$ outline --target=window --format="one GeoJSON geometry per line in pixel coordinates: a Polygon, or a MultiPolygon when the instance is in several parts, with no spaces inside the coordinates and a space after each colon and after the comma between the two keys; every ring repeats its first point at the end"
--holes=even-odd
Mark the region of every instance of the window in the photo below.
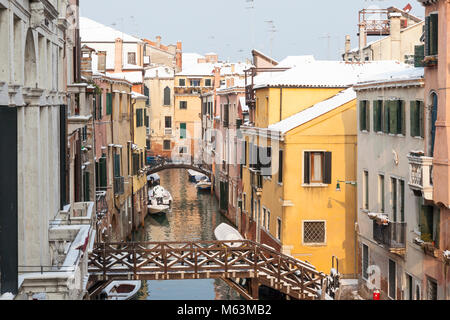
{"type": "Polygon", "coordinates": [[[359,109],[360,115],[360,130],[363,131],[370,131],[370,108],[369,101],[363,100],[365,101],[360,101],[360,105],[359,109]]]}
{"type": "Polygon", "coordinates": [[[413,300],[413,288],[414,290],[413,283],[413,278],[409,274],[405,274],[406,278],[406,295],[405,300],[413,300]]]}
{"type": "Polygon", "coordinates": [[[421,209],[420,216],[420,225],[421,239],[425,242],[430,243],[434,242],[434,246],[437,248],[439,247],[440,227],[440,214],[439,210],[434,208],[433,206],[429,206],[423,205],[421,209]]]}
{"type": "Polygon", "coordinates": [[[200,87],[200,79],[192,79],[194,80],[190,80],[190,86],[193,87],[200,87]]]}
{"type": "Polygon", "coordinates": [[[424,105],[423,101],[411,101],[410,104],[410,110],[411,136],[414,137],[420,137],[424,138],[424,105]]]}
{"type": "Polygon", "coordinates": [[[363,279],[368,280],[368,276],[369,260],[369,249],[367,245],[363,244],[362,247],[362,275],[363,279]]]}
{"type": "Polygon", "coordinates": [[[391,178],[391,192],[392,210],[392,217],[394,222],[395,222],[399,221],[397,219],[397,209],[398,209],[397,205],[398,201],[397,192],[397,179],[393,178],[391,178]]]}
{"type": "Polygon", "coordinates": [[[436,13],[432,13],[434,14],[431,14],[425,18],[425,54],[426,56],[430,56],[437,55],[438,53],[438,14],[436,13]]]}
{"type": "Polygon", "coordinates": [[[266,225],[266,217],[267,211],[266,213],[266,208],[263,207],[263,214],[261,218],[261,220],[262,218],[261,225],[264,229],[266,225]]]}
{"type": "Polygon", "coordinates": [[[270,228],[270,217],[271,213],[270,210],[267,210],[266,225],[266,230],[268,230],[269,232],[270,228]]]}
{"type": "Polygon", "coordinates": [[[164,92],[164,105],[167,106],[171,105],[171,99],[170,94],[171,96],[171,91],[169,87],[165,87],[164,92]]]}
{"type": "Polygon", "coordinates": [[[383,108],[383,101],[381,100],[376,100],[374,101],[373,102],[373,126],[374,132],[382,132],[382,118],[383,112],[382,114],[383,108]]]}
{"type": "Polygon", "coordinates": [[[283,150],[279,150],[279,160],[278,177],[278,183],[283,183],[283,150]]]}
{"type": "Polygon", "coordinates": [[[325,244],[326,241],[325,236],[325,221],[304,221],[303,224],[303,240],[304,244],[325,244]]]}
{"type": "Polygon", "coordinates": [[[278,217],[277,220],[277,231],[276,235],[277,239],[281,241],[282,224],[281,218],[278,217]]]}
{"type": "Polygon", "coordinates": [[[164,150],[170,150],[171,148],[171,141],[169,140],[164,140],[163,142],[163,146],[164,150]]]}
{"type": "Polygon", "coordinates": [[[205,79],[205,86],[207,87],[211,87],[211,83],[212,85],[211,79],[205,79]]]}
{"type": "Polygon", "coordinates": [[[437,300],[437,282],[433,279],[429,277],[427,277],[427,300],[437,300]]]}
{"type": "Polygon", "coordinates": [[[379,175],[378,183],[379,185],[378,192],[379,190],[379,199],[380,209],[380,213],[384,213],[385,211],[385,182],[384,175],[379,175]]]}
{"type": "Polygon", "coordinates": [[[106,113],[107,115],[111,115],[112,113],[112,93],[107,93],[107,100],[106,113]]]}
{"type": "Polygon", "coordinates": [[[136,153],[133,153],[132,156],[132,173],[133,175],[137,175],[140,168],[140,164],[139,166],[140,160],[140,155],[136,153]]]}
{"type": "Polygon", "coordinates": [[[399,197],[400,203],[399,202],[400,208],[400,222],[405,222],[405,181],[401,180],[399,182],[399,193],[400,193],[399,197]]]}
{"type": "Polygon", "coordinates": [[[393,134],[401,134],[405,135],[405,102],[401,100],[391,100],[385,102],[384,107],[384,123],[383,132],[393,134]]]}
{"type": "Polygon", "coordinates": [[[180,101],[179,108],[182,109],[187,109],[187,101],[180,101]]]}
{"type": "Polygon", "coordinates": [[[186,139],[186,123],[180,123],[180,139],[186,139]]]}
{"type": "Polygon", "coordinates": [[[316,183],[331,184],[332,157],[331,152],[304,152],[304,184],[312,184],[316,183]]]}
{"type": "Polygon", "coordinates": [[[247,194],[243,193],[242,198],[242,210],[245,211],[246,211],[246,195],[247,194]]]}
{"type": "Polygon", "coordinates": [[[179,86],[181,87],[185,87],[186,86],[186,82],[185,79],[179,79],[179,86]]]}
{"type": "Polygon", "coordinates": [[[136,127],[139,127],[143,126],[144,122],[143,115],[144,117],[143,113],[143,109],[137,109],[136,112],[136,127]]]}
{"type": "Polygon", "coordinates": [[[182,146],[184,147],[179,147],[179,154],[186,154],[187,152],[187,147],[182,146]]]}
{"type": "Polygon", "coordinates": [[[365,210],[369,210],[369,175],[368,171],[364,171],[363,174],[363,186],[364,190],[363,197],[363,209],[365,210]]]}
{"type": "Polygon", "coordinates": [[[415,299],[417,300],[421,300],[421,290],[420,285],[416,284],[416,295],[415,299]]]}
{"type": "Polygon", "coordinates": [[[128,52],[128,64],[132,64],[136,65],[136,52],[128,52]]]}
{"type": "Polygon", "coordinates": [[[389,259],[389,263],[388,286],[388,295],[390,298],[395,300],[396,298],[396,262],[389,259]]]}
{"type": "Polygon", "coordinates": [[[166,116],[165,119],[165,128],[172,128],[172,118],[170,116],[166,116]]]}

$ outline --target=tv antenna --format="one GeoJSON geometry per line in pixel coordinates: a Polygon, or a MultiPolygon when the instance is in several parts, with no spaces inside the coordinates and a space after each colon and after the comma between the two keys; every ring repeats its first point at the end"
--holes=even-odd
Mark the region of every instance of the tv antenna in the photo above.
{"type": "Polygon", "coordinates": [[[269,28],[268,31],[271,34],[270,39],[270,57],[272,57],[273,53],[273,43],[276,31],[277,33],[278,31],[275,26],[273,20],[266,20],[265,22],[267,23],[269,28]]]}
{"type": "Polygon", "coordinates": [[[251,19],[250,24],[251,22],[250,30],[251,34],[252,48],[256,47],[255,46],[255,25],[254,27],[255,21],[255,0],[246,0],[246,4],[247,3],[250,5],[244,9],[250,10],[251,14],[251,19]]]}

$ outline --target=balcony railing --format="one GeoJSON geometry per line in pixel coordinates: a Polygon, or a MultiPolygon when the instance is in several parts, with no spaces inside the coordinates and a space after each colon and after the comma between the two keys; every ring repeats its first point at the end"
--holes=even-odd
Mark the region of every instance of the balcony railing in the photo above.
{"type": "Polygon", "coordinates": [[[433,184],[432,180],[433,158],[427,157],[420,154],[411,153],[408,157],[410,166],[410,174],[409,185],[416,195],[424,197],[427,200],[433,200],[433,184]]]}
{"type": "Polygon", "coordinates": [[[114,185],[115,195],[120,195],[124,194],[124,177],[114,177],[114,185]]]}
{"type": "Polygon", "coordinates": [[[252,187],[258,190],[263,188],[263,177],[259,174],[261,173],[256,172],[252,172],[251,175],[251,179],[252,187]]]}
{"type": "Polygon", "coordinates": [[[375,221],[373,223],[373,237],[376,242],[385,246],[390,249],[402,249],[406,248],[406,223],[391,222],[387,225],[380,224],[375,221]]]}

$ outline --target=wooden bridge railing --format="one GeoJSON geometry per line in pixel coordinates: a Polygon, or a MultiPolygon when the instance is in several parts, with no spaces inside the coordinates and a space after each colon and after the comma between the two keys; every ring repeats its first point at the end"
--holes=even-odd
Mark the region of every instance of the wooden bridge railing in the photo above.
{"type": "Polygon", "coordinates": [[[325,274],[317,271],[312,265],[279,253],[263,245],[248,240],[238,241],[227,241],[171,242],[159,243],[155,242],[141,243],[106,243],[98,244],[93,250],[89,257],[89,273],[93,279],[98,281],[131,279],[138,280],[198,279],[215,278],[242,278],[257,278],[259,282],[297,299],[317,299],[319,290],[324,288],[325,274]]]}

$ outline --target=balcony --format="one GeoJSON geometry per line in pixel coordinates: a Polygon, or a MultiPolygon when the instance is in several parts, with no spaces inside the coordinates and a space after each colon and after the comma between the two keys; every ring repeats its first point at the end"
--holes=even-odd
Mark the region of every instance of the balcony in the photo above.
{"type": "Polygon", "coordinates": [[[406,223],[392,222],[386,225],[385,224],[381,224],[377,221],[373,221],[373,237],[375,241],[389,249],[390,252],[402,255],[405,253],[406,247],[406,223]]]}
{"type": "Polygon", "coordinates": [[[423,154],[417,153],[411,153],[408,157],[409,162],[410,166],[410,177],[409,186],[413,191],[415,195],[423,197],[427,200],[433,200],[433,185],[432,180],[433,158],[423,156],[423,154]]]}
{"type": "Polygon", "coordinates": [[[124,193],[124,177],[114,177],[114,187],[115,195],[123,195],[124,193]]]}
{"type": "Polygon", "coordinates": [[[260,196],[262,192],[263,184],[263,177],[259,174],[261,173],[257,172],[251,171],[251,184],[253,188],[254,189],[255,189],[258,196],[260,196]]]}
{"type": "Polygon", "coordinates": [[[175,95],[197,95],[204,94],[212,90],[214,88],[210,87],[191,86],[189,87],[175,87],[174,90],[175,95]]]}

